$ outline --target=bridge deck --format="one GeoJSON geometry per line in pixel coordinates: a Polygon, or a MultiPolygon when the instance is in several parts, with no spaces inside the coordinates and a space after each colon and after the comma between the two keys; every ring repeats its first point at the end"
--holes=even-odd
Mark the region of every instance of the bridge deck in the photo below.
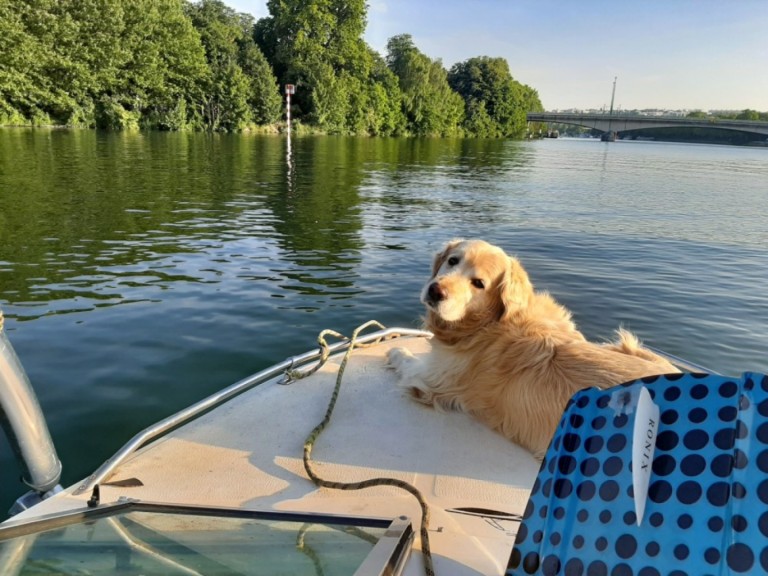
{"type": "Polygon", "coordinates": [[[702,119],[698,118],[645,116],[624,114],[602,114],[546,113],[527,113],[528,122],[539,122],[569,124],[573,124],[606,132],[611,131],[618,132],[648,128],[686,127],[726,129],[768,136],[768,122],[711,118],[702,119]]]}

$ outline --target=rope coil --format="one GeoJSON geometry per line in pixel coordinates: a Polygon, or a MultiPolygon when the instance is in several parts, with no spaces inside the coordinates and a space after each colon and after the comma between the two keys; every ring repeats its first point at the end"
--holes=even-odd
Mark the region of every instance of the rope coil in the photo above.
{"type": "Polygon", "coordinates": [[[420,533],[426,576],[435,576],[433,565],[428,531],[430,514],[427,502],[419,490],[405,481],[393,478],[380,477],[358,482],[337,482],[324,479],[317,474],[313,468],[311,458],[312,449],[316,441],[329,422],[338,398],[343,375],[349,359],[354,349],[368,347],[380,343],[381,339],[376,340],[367,344],[356,344],[359,333],[372,326],[384,329],[383,325],[375,321],[369,321],[355,329],[350,339],[332,330],[323,330],[318,337],[318,341],[321,351],[321,358],[316,365],[304,372],[294,371],[286,371],[286,376],[292,379],[299,379],[304,378],[318,371],[326,362],[330,354],[329,347],[326,341],[326,335],[349,341],[349,345],[340,364],[335,385],[324,419],[314,428],[305,441],[303,459],[304,467],[309,477],[316,486],[342,490],[356,490],[379,486],[393,486],[406,491],[415,497],[420,506],[422,515],[420,529],[420,533]]]}

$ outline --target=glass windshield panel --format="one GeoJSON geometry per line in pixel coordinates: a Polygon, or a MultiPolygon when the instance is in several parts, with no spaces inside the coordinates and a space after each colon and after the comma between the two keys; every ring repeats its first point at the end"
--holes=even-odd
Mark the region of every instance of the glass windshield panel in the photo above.
{"type": "Polygon", "coordinates": [[[353,575],[388,528],[316,522],[137,511],[127,511],[81,523],[0,541],[0,568],[3,574],[52,575],[124,574],[150,576],[189,575],[312,575],[353,575]]]}

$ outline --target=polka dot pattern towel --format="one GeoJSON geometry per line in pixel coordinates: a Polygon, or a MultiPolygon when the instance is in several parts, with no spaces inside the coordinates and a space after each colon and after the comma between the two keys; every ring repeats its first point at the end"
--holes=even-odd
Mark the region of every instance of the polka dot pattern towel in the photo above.
{"type": "Polygon", "coordinates": [[[511,555],[507,575],[618,576],[689,576],[755,574],[768,573],[768,376],[746,372],[740,379],[704,374],[677,374],[641,379],[608,390],[588,389],[579,392],[570,400],[535,481],[511,555]],[[648,478],[642,517],[638,521],[633,482],[633,432],[641,388],[645,388],[659,411],[658,424],[648,478]]]}

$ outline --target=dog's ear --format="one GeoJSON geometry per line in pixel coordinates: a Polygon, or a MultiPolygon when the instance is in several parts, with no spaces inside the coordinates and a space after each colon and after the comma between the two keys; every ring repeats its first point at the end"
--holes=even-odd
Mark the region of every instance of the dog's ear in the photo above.
{"type": "Polygon", "coordinates": [[[527,273],[517,259],[509,256],[503,280],[499,286],[500,298],[502,306],[502,319],[507,318],[528,306],[529,301],[533,293],[533,287],[527,273]]]}
{"type": "Polygon", "coordinates": [[[433,261],[432,270],[432,277],[435,277],[438,271],[448,257],[451,250],[465,240],[458,238],[448,241],[439,252],[435,254],[433,261]]]}

